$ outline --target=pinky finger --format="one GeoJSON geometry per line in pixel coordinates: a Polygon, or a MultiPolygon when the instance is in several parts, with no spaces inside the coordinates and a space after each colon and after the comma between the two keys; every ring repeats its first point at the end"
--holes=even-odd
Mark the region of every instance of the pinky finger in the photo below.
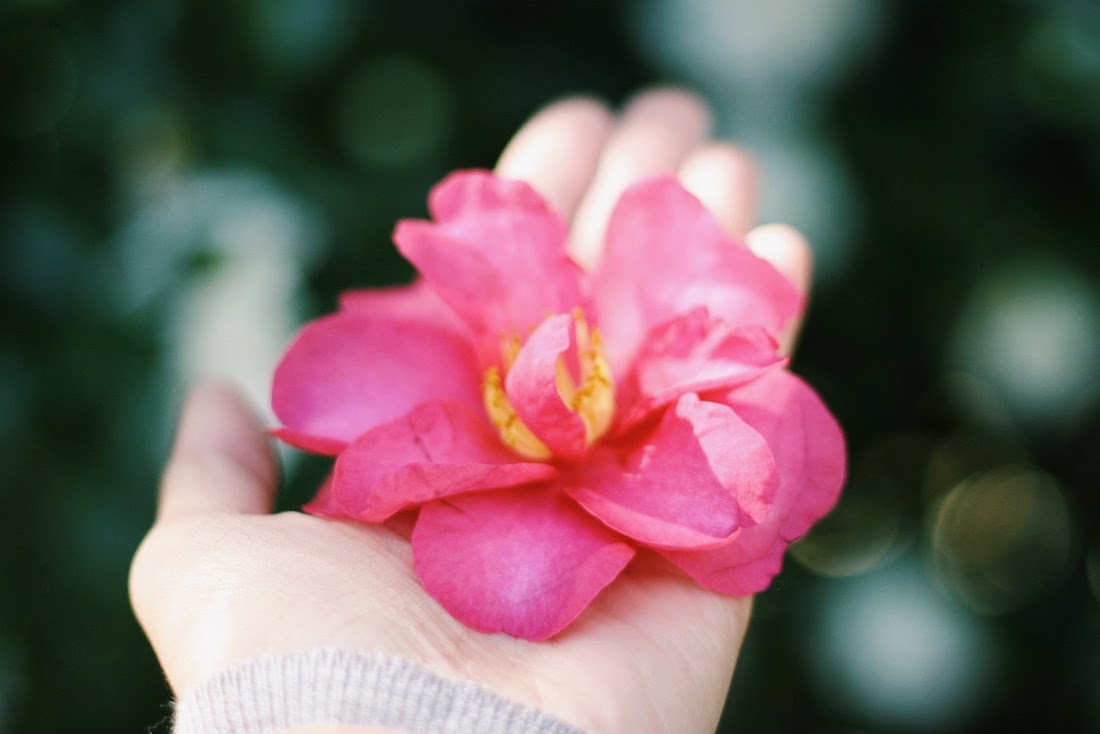
{"type": "MultiPolygon", "coordinates": [[[[755,254],[770,263],[791,282],[804,297],[808,299],[813,265],[812,252],[804,236],[792,227],[779,224],[768,224],[753,229],[746,237],[747,244],[755,254]]],[[[792,351],[804,316],[801,314],[788,324],[779,340],[781,353],[789,355],[792,351]]]]}

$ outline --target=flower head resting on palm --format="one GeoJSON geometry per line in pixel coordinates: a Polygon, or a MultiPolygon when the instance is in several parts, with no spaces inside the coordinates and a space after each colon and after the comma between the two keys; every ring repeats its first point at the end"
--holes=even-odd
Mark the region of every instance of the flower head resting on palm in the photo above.
{"type": "Polygon", "coordinates": [[[306,324],[274,373],[273,407],[282,424],[274,433],[298,448],[336,457],[333,473],[306,511],[378,524],[402,511],[418,510],[411,541],[416,573],[427,592],[460,621],[474,629],[538,640],[553,636],[573,621],[643,548],[661,554],[703,586],[726,595],[744,595],[763,590],[779,571],[786,547],[835,505],[845,475],[845,441],[834,418],[811,388],[787,370],[775,338],[802,310],[802,295],[772,266],[723,234],[715,218],[671,176],[646,179],[627,188],[611,215],[602,260],[589,274],[566,255],[567,226],[530,186],[478,170],[448,175],[429,195],[430,221],[401,221],[393,235],[398,248],[421,274],[410,286],[345,293],[338,312],[306,324]]]}

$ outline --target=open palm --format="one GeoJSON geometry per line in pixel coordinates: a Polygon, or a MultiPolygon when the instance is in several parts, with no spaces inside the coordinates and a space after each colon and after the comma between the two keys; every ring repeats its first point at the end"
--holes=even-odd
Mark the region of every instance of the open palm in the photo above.
{"type": "MultiPolygon", "coordinates": [[[[446,677],[474,681],[518,702],[528,703],[593,732],[705,732],[714,730],[749,616],[750,600],[721,597],[701,588],[655,557],[641,556],[566,631],[546,643],[475,632],[457,622],[423,591],[413,574],[410,546],[400,527],[377,527],[292,513],[270,514],[279,477],[263,430],[232,391],[208,384],[195,390],[183,414],[175,448],[164,477],[158,519],[134,561],[130,585],[135,610],[177,695],[227,666],[261,654],[327,646],[396,654],[420,663],[446,677]]],[[[598,258],[603,229],[618,194],[634,179],[658,171],[675,171],[732,235],[745,236],[752,219],[753,175],[745,156],[726,144],[707,142],[709,112],[698,99],[667,89],[637,97],[617,120],[598,102],[570,99],[547,108],[521,129],[502,156],[497,169],[502,176],[528,180],[572,225],[570,247],[575,260],[589,266],[598,258]]],[[[748,244],[804,290],[810,273],[808,252],[801,238],[789,228],[772,226],[748,233],[748,244]]]]}

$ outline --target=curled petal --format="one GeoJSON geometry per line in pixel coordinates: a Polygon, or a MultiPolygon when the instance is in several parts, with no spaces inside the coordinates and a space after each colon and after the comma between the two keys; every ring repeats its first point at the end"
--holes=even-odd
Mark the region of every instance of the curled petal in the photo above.
{"type": "Polygon", "coordinates": [[[742,503],[742,510],[749,510],[751,519],[742,518],[741,526],[726,543],[711,549],[693,552],[665,551],[665,555],[703,585],[724,594],[743,595],[763,590],[778,571],[787,545],[805,533],[812,524],[835,505],[845,477],[846,461],[844,438],[838,425],[814,391],[798,378],[786,371],[773,371],[746,385],[714,399],[724,402],[765,438],[774,456],[779,474],[779,486],[771,502],[742,503]]]}
{"type": "Polygon", "coordinates": [[[642,420],[652,411],[674,401],[681,395],[691,392],[699,393],[735,387],[755,379],[768,370],[786,364],[787,360],[779,355],[777,342],[762,327],[754,326],[736,328],[723,321],[712,319],[706,308],[697,308],[687,314],[660,325],[652,330],[642,346],[624,391],[623,402],[630,405],[620,428],[628,428],[642,420]]]}
{"type": "Polygon", "coordinates": [[[479,405],[479,373],[471,344],[443,328],[429,323],[344,312],[310,322],[297,336],[274,373],[271,405],[296,445],[314,449],[347,444],[372,427],[397,418],[424,401],[449,398],[479,405]]]}
{"type": "Polygon", "coordinates": [[[323,481],[313,499],[302,507],[303,512],[324,517],[339,518],[349,517],[349,513],[338,501],[333,490],[333,478],[330,473],[323,481]]]}
{"type": "Polygon", "coordinates": [[[565,360],[576,350],[573,316],[558,313],[542,322],[524,343],[506,377],[505,390],[519,418],[555,455],[570,460],[578,459],[584,455],[587,446],[586,427],[583,418],[566,403],[559,388],[559,369],[564,369],[565,360]]]}
{"type": "Polygon", "coordinates": [[[399,249],[447,304],[478,334],[488,339],[484,346],[491,348],[500,335],[510,330],[527,331],[547,315],[583,305],[582,270],[567,257],[565,249],[567,231],[563,222],[531,187],[522,182],[501,180],[484,171],[464,171],[451,174],[433,189],[428,203],[435,222],[406,220],[399,223],[393,237],[399,249]]]}
{"type": "Polygon", "coordinates": [[[633,184],[623,195],[612,214],[608,228],[606,249],[595,277],[593,292],[603,333],[614,365],[621,371],[629,365],[648,331],[654,326],[702,306],[707,308],[713,317],[737,324],[759,326],[774,336],[802,309],[802,296],[772,265],[754,255],[748,248],[731,242],[722,232],[716,218],[672,177],[659,177],[633,184]]]}
{"type": "Polygon", "coordinates": [[[402,417],[364,433],[343,452],[336,461],[333,477],[335,499],[349,516],[370,522],[380,522],[403,509],[464,492],[504,488],[552,478],[558,472],[549,464],[520,462],[515,455],[503,447],[482,414],[461,403],[435,402],[421,405],[402,417]]]}
{"type": "Polygon", "coordinates": [[[765,439],[725,405],[701,401],[695,394],[683,395],[653,432],[630,445],[617,456],[610,451],[599,456],[569,480],[566,491],[587,510],[610,527],[647,546],[659,548],[696,549],[720,545],[738,529],[741,514],[740,499],[749,497],[754,503],[770,501],[778,484],[776,467],[765,439]]]}
{"type": "Polygon", "coordinates": [[[427,504],[422,508],[412,539],[415,570],[427,592],[463,624],[484,632],[503,632],[526,639],[541,640],[553,636],[575,619],[604,587],[617,577],[636,552],[622,539],[580,510],[553,486],[536,486],[507,491],[464,495],[427,504]]]}
{"type": "Polygon", "coordinates": [[[270,430],[269,433],[290,445],[305,451],[327,456],[336,456],[347,447],[347,441],[342,439],[335,439],[318,436],[305,432],[297,431],[283,427],[277,427],[270,430]]]}

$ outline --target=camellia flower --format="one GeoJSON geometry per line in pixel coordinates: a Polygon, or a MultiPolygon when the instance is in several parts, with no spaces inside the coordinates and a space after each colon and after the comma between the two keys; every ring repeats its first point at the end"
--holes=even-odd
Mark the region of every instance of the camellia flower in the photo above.
{"type": "Polygon", "coordinates": [[[428,199],[433,221],[402,221],[395,230],[395,244],[422,276],[411,286],[346,293],[337,313],[309,323],[290,346],[274,376],[273,407],[282,424],[275,434],[299,448],[337,457],[331,477],[306,511],[377,524],[404,510],[419,509],[411,540],[416,573],[427,592],[460,621],[475,629],[538,640],[550,637],[574,620],[644,547],[664,556],[703,586],[726,595],[743,595],[763,590],[779,570],[785,549],[835,504],[845,473],[845,447],[838,425],[812,389],[785,369],[774,337],[801,311],[801,294],[772,266],[723,234],[713,216],[671,176],[640,181],[625,192],[611,215],[602,260],[589,274],[566,255],[567,226],[528,185],[479,171],[456,172],[436,186],[428,199]]]}

